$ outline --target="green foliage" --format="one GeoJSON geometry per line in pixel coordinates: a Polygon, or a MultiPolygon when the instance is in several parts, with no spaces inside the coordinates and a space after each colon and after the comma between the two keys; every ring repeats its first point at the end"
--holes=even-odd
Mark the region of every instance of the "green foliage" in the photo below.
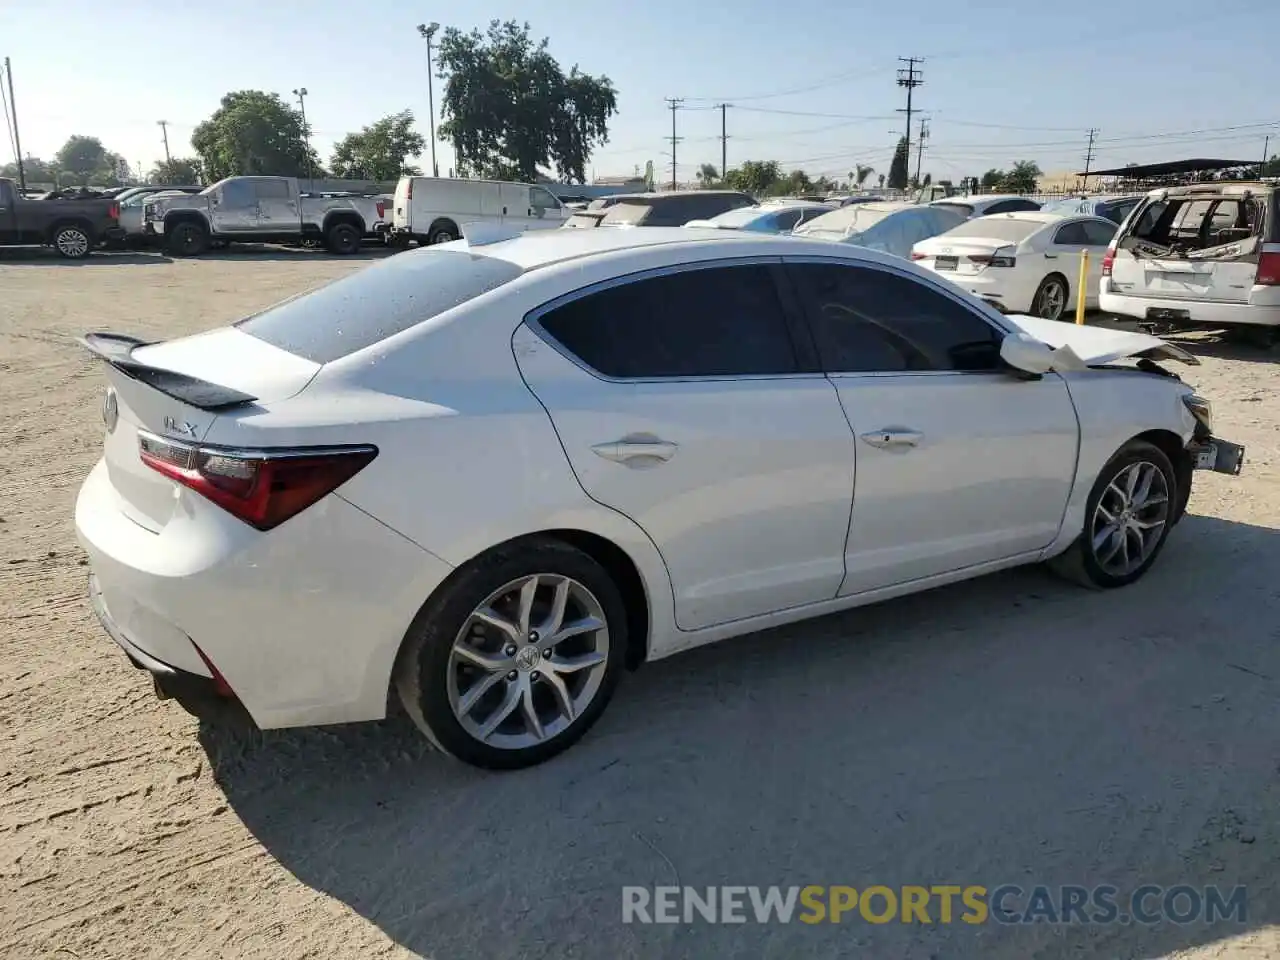
{"type": "Polygon", "coordinates": [[[179,185],[184,186],[202,184],[200,161],[194,158],[175,158],[168,161],[161,161],[151,170],[148,179],[151,184],[160,185],[179,185]]]}
{"type": "MultiPolygon", "coordinates": [[[[24,157],[23,164],[26,182],[30,184],[57,184],[59,170],[56,162],[48,162],[29,154],[24,157]]],[[[16,161],[0,166],[0,177],[18,179],[18,166],[16,161]]]]}
{"type": "Polygon", "coordinates": [[[1280,156],[1273,155],[1266,163],[1262,164],[1259,176],[1266,177],[1280,177],[1280,156]]]}
{"type": "Polygon", "coordinates": [[[197,153],[204,171],[211,182],[235,175],[307,176],[311,171],[321,174],[318,158],[306,143],[309,131],[305,129],[300,111],[289,105],[277,94],[253,90],[229,92],[222,99],[219,109],[193,131],[191,142],[197,153]]]}
{"type": "Polygon", "coordinates": [[[923,177],[921,184],[924,187],[928,187],[931,185],[932,181],[931,173],[926,172],[923,177]]]}
{"type": "Polygon", "coordinates": [[[998,189],[1012,193],[1030,193],[1036,190],[1039,177],[1043,176],[1043,172],[1034,161],[1016,161],[1012,168],[1002,176],[997,185],[998,189]]]}
{"type": "Polygon", "coordinates": [[[414,117],[409,109],[383,118],[355,133],[349,134],[336,144],[329,167],[334,177],[382,181],[393,180],[403,175],[421,175],[418,168],[406,165],[407,158],[421,153],[427,144],[424,137],[413,129],[414,117]]]}
{"type": "Polygon", "coordinates": [[[56,155],[57,166],[61,173],[61,183],[66,184],[87,185],[91,179],[100,180],[107,176],[114,177],[115,172],[112,166],[112,157],[98,138],[80,135],[72,135],[66,142],[56,155]]]}
{"type": "Polygon", "coordinates": [[[870,174],[874,172],[871,166],[860,164],[855,164],[855,171],[850,173],[850,179],[855,183],[857,187],[861,188],[870,174]]]}
{"type": "Polygon", "coordinates": [[[709,187],[717,182],[719,178],[718,170],[714,165],[707,163],[702,163],[696,175],[699,184],[704,188],[709,187]]]}
{"type": "Polygon", "coordinates": [[[906,189],[909,180],[908,171],[908,142],[905,136],[899,139],[890,167],[888,178],[888,185],[891,189],[900,190],[906,189]]]}
{"type": "Polygon", "coordinates": [[[724,183],[726,187],[743,191],[758,197],[769,195],[784,180],[778,161],[746,161],[739,167],[725,172],[724,183]]]}
{"type": "Polygon", "coordinates": [[[993,168],[987,171],[981,178],[980,182],[983,189],[988,190],[994,189],[1004,180],[1006,175],[1004,171],[993,168]]]}
{"type": "Polygon", "coordinates": [[[497,178],[534,181],[540,167],[553,167],[561,179],[582,183],[592,150],[608,141],[608,119],[617,112],[616,91],[608,77],[583,75],[575,66],[566,74],[548,51],[546,38],[535,44],[529,33],[529,25],[493,20],[485,33],[446,28],[441,36],[438,55],[442,76],[448,76],[442,107],[441,137],[452,143],[461,170],[497,178]]]}

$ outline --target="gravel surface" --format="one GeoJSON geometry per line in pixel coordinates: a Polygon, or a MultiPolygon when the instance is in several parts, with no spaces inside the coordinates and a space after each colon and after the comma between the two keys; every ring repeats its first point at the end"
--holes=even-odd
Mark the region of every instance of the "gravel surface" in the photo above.
{"type": "Polygon", "coordinates": [[[1199,476],[1188,516],[1149,577],[1126,591],[1090,594],[1030,568],[718,645],[649,666],[628,679],[597,729],[560,760],[520,774],[484,775],[431,754],[407,721],[263,734],[230,717],[199,722],[153,691],[97,627],[84,599],[85,565],[71,527],[75,490],[100,451],[102,373],[69,339],[93,328],[157,338],[201,331],[362,266],[361,261],[263,249],[183,262],[147,255],[97,256],[76,265],[33,254],[0,253],[0,957],[23,958],[608,958],[832,958],[1280,957],[1280,872],[1280,537],[1280,370],[1275,357],[1198,341],[1203,366],[1178,371],[1214,402],[1219,434],[1250,447],[1243,477],[1199,476]],[[1248,922],[1214,927],[907,924],[623,925],[622,885],[1116,884],[1248,885],[1248,922]]]}

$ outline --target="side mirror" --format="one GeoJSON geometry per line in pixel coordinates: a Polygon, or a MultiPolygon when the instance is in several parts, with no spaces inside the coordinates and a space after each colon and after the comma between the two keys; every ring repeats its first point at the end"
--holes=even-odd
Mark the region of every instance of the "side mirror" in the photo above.
{"type": "Polygon", "coordinates": [[[1015,370],[1038,377],[1053,370],[1055,360],[1052,347],[1023,333],[1011,333],[1002,340],[1000,348],[1000,356],[1003,361],[1015,370]]]}

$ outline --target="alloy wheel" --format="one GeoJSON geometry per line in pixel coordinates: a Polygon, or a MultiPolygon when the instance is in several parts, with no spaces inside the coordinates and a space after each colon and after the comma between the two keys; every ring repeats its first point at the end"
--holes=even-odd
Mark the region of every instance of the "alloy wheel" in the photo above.
{"type": "Polygon", "coordinates": [[[1169,518],[1169,488],[1164,472],[1155,464],[1148,461],[1138,461],[1127,466],[1116,475],[1104,490],[1095,508],[1089,529],[1089,544],[1095,560],[1105,573],[1122,578],[1132,573],[1148,561],[1160,544],[1169,518]]]}
{"type": "Polygon", "coordinates": [[[514,580],[496,590],[470,614],[452,644],[447,669],[447,698],[454,717],[468,734],[481,743],[500,749],[518,750],[541,744],[563,733],[579,718],[599,693],[608,664],[609,632],[601,603],[587,587],[571,577],[543,573],[514,580]]]}
{"type": "Polygon", "coordinates": [[[1042,287],[1036,305],[1036,314],[1043,318],[1057,320],[1065,310],[1066,292],[1065,287],[1058,280],[1051,280],[1042,287]]]}
{"type": "Polygon", "coordinates": [[[57,251],[63,256],[69,258],[77,258],[85,256],[89,250],[89,239],[82,230],[69,228],[61,231],[56,236],[55,243],[57,251]]]}

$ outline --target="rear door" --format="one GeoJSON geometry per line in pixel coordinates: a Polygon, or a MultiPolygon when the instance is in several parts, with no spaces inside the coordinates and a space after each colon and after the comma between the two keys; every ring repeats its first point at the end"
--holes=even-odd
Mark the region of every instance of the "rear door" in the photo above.
{"type": "Polygon", "coordinates": [[[1084,255],[1088,255],[1085,292],[1086,305],[1095,305],[1098,297],[1098,288],[1101,277],[1101,262],[1111,238],[1108,234],[1100,245],[1096,241],[1102,234],[1095,228],[1092,232],[1085,227],[1093,221],[1079,220],[1069,220],[1055,227],[1045,252],[1045,259],[1056,262],[1050,266],[1066,276],[1073,295],[1067,308],[1074,307],[1081,260],[1084,255]]]}
{"type": "Polygon", "coordinates": [[[781,304],[775,281],[776,263],[739,262],[672,267],[588,291],[534,316],[515,336],[516,356],[526,382],[547,409],[578,479],[590,497],[632,518],[656,544],[670,572],[678,626],[692,630],[835,598],[844,574],[844,546],[853,489],[853,438],[833,387],[817,370],[781,304]],[[557,349],[538,349],[538,336],[557,349]]]}
{"type": "Polygon", "coordinates": [[[1257,197],[1192,196],[1149,201],[1119,239],[1113,265],[1111,288],[1117,294],[1176,301],[1247,303],[1253,286],[1265,217],[1264,200],[1257,197]]]}
{"type": "Polygon", "coordinates": [[[258,200],[259,218],[259,229],[265,233],[290,233],[301,230],[301,214],[300,201],[295,183],[287,178],[259,178],[254,181],[254,189],[258,200]]]}
{"type": "Polygon", "coordinates": [[[19,239],[17,233],[17,223],[16,200],[12,186],[8,181],[0,181],[0,243],[16,243],[19,239]]]}

